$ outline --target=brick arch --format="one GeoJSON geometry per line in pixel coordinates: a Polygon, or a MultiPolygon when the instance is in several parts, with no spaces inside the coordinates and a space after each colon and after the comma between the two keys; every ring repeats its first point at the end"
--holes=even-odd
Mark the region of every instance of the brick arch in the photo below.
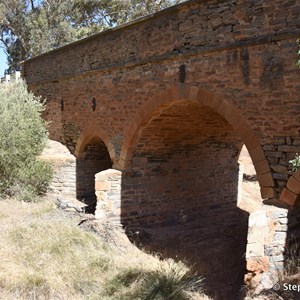
{"type": "Polygon", "coordinates": [[[218,95],[198,87],[185,85],[184,87],[180,86],[171,86],[163,92],[149,99],[137,112],[131,124],[127,129],[127,133],[124,139],[118,163],[119,169],[125,169],[129,164],[132,157],[135,145],[138,139],[139,132],[150,120],[152,114],[159,106],[166,105],[168,106],[180,100],[186,100],[195,102],[208,107],[215,111],[229,123],[237,134],[243,141],[250,155],[255,168],[261,190],[261,195],[263,199],[269,198],[273,198],[275,195],[274,180],[273,180],[269,164],[266,158],[258,139],[254,134],[242,115],[241,111],[237,108],[218,95]]]}
{"type": "Polygon", "coordinates": [[[77,199],[87,204],[92,205],[96,202],[95,185],[95,174],[111,168],[114,160],[115,160],[115,152],[112,144],[109,139],[108,135],[95,123],[86,127],[82,132],[77,142],[75,150],[76,162],[76,195],[77,199]]]}
{"type": "Polygon", "coordinates": [[[95,137],[99,137],[103,142],[105,144],[109,154],[110,158],[113,163],[116,159],[116,155],[114,147],[110,140],[109,136],[107,134],[99,125],[95,124],[91,124],[84,128],[84,129],[81,133],[79,138],[77,141],[75,151],[74,153],[76,157],[79,157],[82,151],[87,144],[95,137]]]}

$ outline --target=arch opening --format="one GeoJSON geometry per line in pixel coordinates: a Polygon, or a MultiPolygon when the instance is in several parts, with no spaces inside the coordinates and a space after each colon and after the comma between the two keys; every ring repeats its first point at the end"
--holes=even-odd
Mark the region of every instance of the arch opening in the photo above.
{"type": "Polygon", "coordinates": [[[245,272],[245,257],[248,223],[248,214],[237,207],[238,193],[241,172],[238,161],[243,142],[229,123],[219,114],[207,106],[191,101],[182,100],[159,106],[143,123],[139,130],[133,150],[131,162],[124,172],[122,186],[122,224],[127,226],[129,232],[140,232],[134,238],[144,249],[161,253],[163,256],[186,260],[207,278],[208,293],[216,299],[229,299],[238,294],[242,285],[245,272]]]}
{"type": "Polygon", "coordinates": [[[112,162],[109,153],[105,144],[100,137],[93,136],[91,137],[87,137],[84,142],[79,151],[76,161],[76,195],[77,199],[83,202],[88,205],[93,205],[96,203],[95,186],[95,174],[110,168],[112,167],[112,162]]]}
{"type": "Polygon", "coordinates": [[[257,175],[252,161],[249,152],[244,144],[239,155],[238,161],[240,168],[240,183],[238,191],[238,199],[237,206],[241,209],[249,213],[253,212],[261,206],[262,200],[260,193],[260,187],[258,181],[257,175]]]}

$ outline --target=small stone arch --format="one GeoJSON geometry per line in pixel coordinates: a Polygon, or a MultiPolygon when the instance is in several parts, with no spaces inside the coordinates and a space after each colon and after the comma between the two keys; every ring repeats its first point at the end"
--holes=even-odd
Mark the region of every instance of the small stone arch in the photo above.
{"type": "Polygon", "coordinates": [[[92,124],[83,130],[75,148],[76,164],[76,195],[78,200],[80,200],[89,205],[96,203],[95,184],[95,175],[100,172],[111,168],[115,159],[115,152],[112,144],[109,139],[108,135],[98,126],[96,124],[92,124]]]}
{"type": "Polygon", "coordinates": [[[95,124],[91,124],[84,128],[84,129],[81,133],[79,138],[77,141],[74,153],[76,157],[79,157],[82,149],[90,142],[93,137],[98,136],[104,143],[105,144],[111,159],[113,163],[116,159],[116,155],[114,147],[110,140],[109,136],[107,134],[99,125],[95,124]]]}
{"type": "Polygon", "coordinates": [[[138,138],[139,132],[150,120],[151,113],[160,106],[165,105],[171,105],[177,101],[182,100],[192,101],[206,106],[210,108],[226,120],[233,128],[237,134],[243,141],[250,155],[255,168],[261,191],[261,195],[263,199],[269,199],[275,197],[274,179],[273,180],[269,164],[266,158],[258,139],[255,135],[243,116],[240,110],[218,95],[196,86],[185,85],[185,86],[174,85],[170,87],[163,92],[149,99],[137,112],[133,121],[127,130],[122,147],[118,164],[120,169],[126,169],[131,160],[135,144],[138,138]]]}

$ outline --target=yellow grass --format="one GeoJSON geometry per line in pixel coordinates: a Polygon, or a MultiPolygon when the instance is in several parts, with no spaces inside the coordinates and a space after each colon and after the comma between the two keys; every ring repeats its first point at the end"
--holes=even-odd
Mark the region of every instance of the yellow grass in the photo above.
{"type": "Polygon", "coordinates": [[[184,264],[175,262],[171,260],[162,260],[144,253],[133,246],[122,251],[107,244],[96,235],[77,226],[79,219],[57,210],[51,202],[47,201],[40,203],[23,203],[12,200],[0,200],[0,299],[69,299],[75,300],[80,299],[122,300],[128,299],[165,299],[163,295],[168,294],[170,299],[209,299],[201,293],[201,280],[190,272],[184,264]]]}

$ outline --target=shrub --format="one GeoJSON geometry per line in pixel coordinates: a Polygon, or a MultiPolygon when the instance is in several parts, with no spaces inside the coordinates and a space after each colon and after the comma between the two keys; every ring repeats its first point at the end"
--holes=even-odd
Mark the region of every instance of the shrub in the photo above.
{"type": "Polygon", "coordinates": [[[290,164],[293,172],[295,172],[300,166],[300,157],[298,153],[297,152],[295,158],[289,161],[290,164]]]}
{"type": "Polygon", "coordinates": [[[25,83],[21,82],[7,85],[0,85],[0,118],[1,122],[0,131],[0,194],[4,195],[13,196],[26,201],[30,201],[45,192],[52,176],[51,167],[47,163],[39,161],[38,157],[44,148],[47,137],[46,123],[42,119],[40,115],[43,110],[43,103],[31,93],[28,92],[25,83]]]}

